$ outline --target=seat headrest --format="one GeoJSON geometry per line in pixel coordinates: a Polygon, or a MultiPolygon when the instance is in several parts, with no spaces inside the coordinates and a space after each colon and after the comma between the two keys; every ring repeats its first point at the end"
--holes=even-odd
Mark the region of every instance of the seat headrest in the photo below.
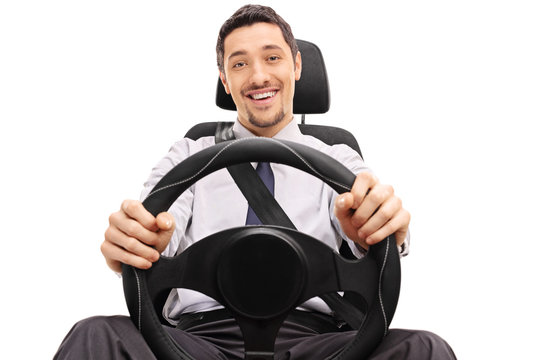
{"type": "MultiPolygon", "coordinates": [[[[322,114],[328,112],[330,105],[330,93],[328,79],[326,69],[321,51],[316,45],[310,42],[296,39],[297,43],[302,59],[302,74],[300,80],[296,82],[295,89],[295,95],[293,101],[293,114],[322,114]]],[[[216,98],[216,105],[221,108],[227,110],[237,110],[231,96],[227,94],[219,78],[218,79],[216,98]]]]}

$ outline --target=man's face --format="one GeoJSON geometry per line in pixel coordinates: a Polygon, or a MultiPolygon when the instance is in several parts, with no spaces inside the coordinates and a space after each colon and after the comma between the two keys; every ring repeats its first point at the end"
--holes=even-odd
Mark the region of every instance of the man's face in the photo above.
{"type": "Polygon", "coordinates": [[[277,25],[266,23],[258,23],[235,29],[224,39],[224,73],[219,74],[227,92],[232,96],[237,108],[239,122],[258,136],[273,136],[293,119],[292,111],[295,81],[300,79],[301,67],[300,53],[293,60],[291,51],[282,34],[281,30],[277,25]]]}

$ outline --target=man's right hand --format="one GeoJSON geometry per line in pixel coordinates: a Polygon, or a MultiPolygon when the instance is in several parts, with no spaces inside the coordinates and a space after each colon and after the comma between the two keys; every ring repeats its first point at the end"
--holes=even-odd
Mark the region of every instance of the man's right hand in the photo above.
{"type": "Polygon", "coordinates": [[[166,212],[160,213],[156,218],[145,209],[140,201],[132,200],[125,200],[122,204],[120,210],[110,215],[109,220],[109,226],[105,233],[105,240],[101,246],[101,250],[109,267],[114,271],[118,273],[122,271],[122,263],[128,264],[141,269],[147,269],[151,267],[153,262],[158,260],[161,252],[166,248],[169,243],[175,227],[174,219],[172,215],[166,212]]]}

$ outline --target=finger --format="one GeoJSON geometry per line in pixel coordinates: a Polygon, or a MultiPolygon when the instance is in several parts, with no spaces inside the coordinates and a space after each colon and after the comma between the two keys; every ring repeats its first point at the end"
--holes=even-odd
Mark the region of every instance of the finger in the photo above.
{"type": "Polygon", "coordinates": [[[383,203],[375,212],[360,228],[358,232],[359,237],[366,239],[371,235],[377,231],[382,227],[389,221],[399,212],[402,207],[401,200],[397,197],[393,196],[383,203]]]}
{"type": "Polygon", "coordinates": [[[334,208],[334,213],[340,221],[348,219],[353,215],[351,210],[354,202],[354,196],[350,193],[344,193],[336,197],[334,208]]]}
{"type": "Polygon", "coordinates": [[[156,218],[156,223],[160,231],[174,231],[175,225],[174,217],[169,213],[167,212],[161,212],[156,218]]]}
{"type": "Polygon", "coordinates": [[[401,209],[394,217],[378,230],[367,238],[366,242],[369,246],[377,243],[389,236],[396,233],[396,243],[399,245],[403,244],[409,223],[410,219],[409,213],[405,209],[401,209]]]}
{"type": "Polygon", "coordinates": [[[124,232],[113,226],[112,226],[107,229],[105,236],[105,240],[111,243],[122,249],[126,252],[145,259],[151,262],[157,261],[159,258],[159,252],[155,249],[143,243],[137,239],[133,237],[126,235],[124,232]]]}
{"type": "Polygon", "coordinates": [[[368,246],[365,242],[363,238],[359,238],[357,232],[357,227],[354,226],[351,221],[352,215],[354,211],[352,207],[354,200],[354,196],[350,193],[346,193],[337,197],[334,209],[335,214],[338,219],[340,223],[341,228],[344,234],[350,239],[354,241],[367,250],[368,246]]]}
{"type": "Polygon", "coordinates": [[[129,217],[135,220],[147,229],[151,231],[157,231],[156,218],[149,212],[145,209],[141,202],[136,200],[125,200],[121,206],[121,210],[129,217]]]}
{"type": "Polygon", "coordinates": [[[376,212],[393,194],[393,188],[388,185],[376,184],[369,192],[365,197],[361,204],[356,210],[352,218],[353,224],[359,228],[363,226],[376,212]]]}
{"type": "Polygon", "coordinates": [[[156,244],[156,248],[160,253],[163,252],[169,243],[175,229],[175,224],[174,217],[170,213],[166,212],[161,212],[156,218],[156,222],[159,229],[157,235],[158,239],[156,244]]]}
{"type": "Polygon", "coordinates": [[[354,197],[354,202],[352,206],[354,209],[358,208],[363,201],[366,196],[370,191],[371,188],[375,186],[378,182],[377,178],[373,174],[369,172],[365,171],[360,173],[357,175],[352,188],[351,191],[354,197]]]}
{"type": "Polygon", "coordinates": [[[108,241],[104,241],[101,246],[101,250],[105,258],[108,265],[113,271],[118,272],[122,272],[122,264],[126,264],[142,269],[147,269],[151,267],[153,263],[146,259],[135,255],[126,251],[122,248],[108,241]]]}
{"type": "Polygon", "coordinates": [[[155,246],[158,241],[158,234],[154,231],[150,231],[136,220],[127,217],[125,213],[119,213],[117,217],[111,227],[115,227],[129,237],[134,238],[145,244],[151,246],[155,246]]]}

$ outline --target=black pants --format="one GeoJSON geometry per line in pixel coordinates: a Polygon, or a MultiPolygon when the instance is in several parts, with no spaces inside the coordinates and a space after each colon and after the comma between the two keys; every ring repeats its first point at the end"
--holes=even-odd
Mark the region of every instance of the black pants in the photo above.
{"type": "MultiPolygon", "coordinates": [[[[54,359],[142,359],[156,359],[129,317],[121,316],[101,317],[87,318],[75,324],[60,346],[54,359]]],[[[243,359],[243,343],[240,331],[234,320],[227,319],[201,324],[197,324],[185,330],[166,327],[169,334],[190,354],[196,359],[204,360],[217,359],[243,359]]],[[[320,334],[305,326],[287,321],[283,325],[276,340],[276,358],[282,360],[312,360],[323,359],[340,349],[356,335],[356,331],[320,334]]],[[[393,359],[400,360],[409,359],[413,360],[434,359],[440,360],[456,358],[450,346],[441,338],[430,332],[413,330],[391,329],[380,345],[368,359],[374,360],[393,359]]]]}

